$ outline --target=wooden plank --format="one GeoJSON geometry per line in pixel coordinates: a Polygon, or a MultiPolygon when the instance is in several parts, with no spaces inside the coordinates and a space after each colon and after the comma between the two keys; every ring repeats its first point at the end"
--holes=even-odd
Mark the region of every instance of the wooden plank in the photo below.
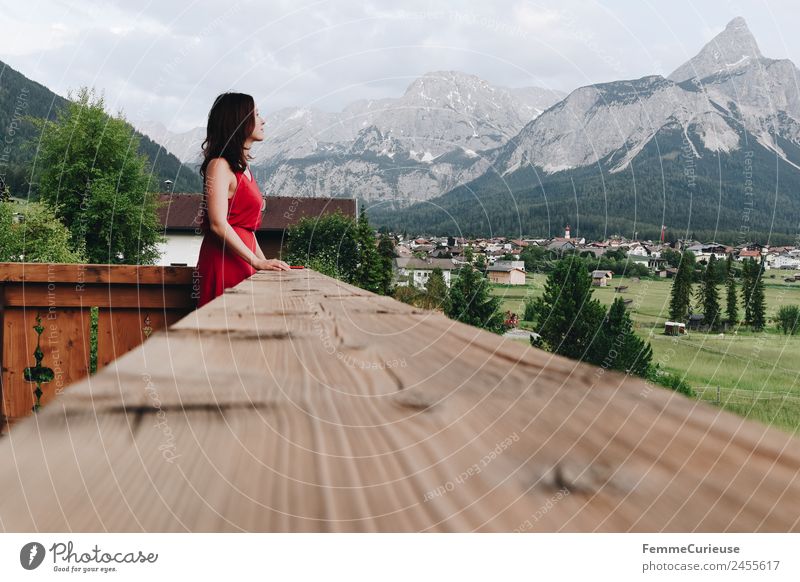
{"type": "Polygon", "coordinates": [[[98,283],[126,283],[137,282],[146,284],[192,285],[195,267],[170,267],[139,265],[77,264],[47,263],[0,263],[0,281],[16,282],[77,283],[89,284],[98,283]]]}
{"type": "Polygon", "coordinates": [[[99,370],[114,360],[140,345],[151,335],[159,330],[163,329],[183,316],[186,312],[173,310],[155,309],[111,309],[103,307],[98,310],[98,326],[97,369],[99,370]]]}
{"type": "MultiPolygon", "coordinates": [[[[44,357],[41,365],[51,368],[54,373],[53,381],[42,385],[43,395],[41,399],[42,406],[47,404],[69,384],[85,377],[88,373],[90,324],[88,310],[61,308],[41,312],[43,331],[40,344],[44,357]]],[[[3,359],[2,382],[3,414],[11,423],[30,414],[34,401],[33,393],[35,385],[25,381],[23,374],[26,367],[35,365],[34,353],[37,343],[37,335],[33,328],[36,324],[37,311],[5,307],[3,321],[3,359]]]]}
{"type": "Polygon", "coordinates": [[[0,464],[16,469],[0,473],[0,519],[7,531],[722,531],[797,531],[800,520],[800,448],[792,437],[642,381],[582,364],[386,299],[307,270],[259,273],[113,362],[88,381],[76,383],[34,420],[21,421],[0,444],[0,464]]]}
{"type": "Polygon", "coordinates": [[[127,284],[110,284],[89,285],[77,290],[74,284],[56,283],[49,284],[33,283],[16,283],[3,285],[3,300],[6,306],[27,307],[47,307],[51,305],[61,307],[76,307],[107,306],[117,308],[125,308],[134,305],[149,309],[162,307],[179,308],[189,311],[194,308],[195,302],[186,286],[170,285],[166,286],[127,284]]]}

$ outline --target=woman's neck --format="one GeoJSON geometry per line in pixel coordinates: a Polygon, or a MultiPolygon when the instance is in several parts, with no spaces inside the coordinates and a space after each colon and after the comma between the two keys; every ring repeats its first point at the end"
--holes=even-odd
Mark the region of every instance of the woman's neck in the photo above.
{"type": "MultiPolygon", "coordinates": [[[[252,139],[249,138],[245,140],[243,147],[244,155],[245,159],[248,159],[249,152],[253,142],[252,139]]],[[[247,169],[249,165],[246,161],[245,164],[245,169],[247,169]]]]}

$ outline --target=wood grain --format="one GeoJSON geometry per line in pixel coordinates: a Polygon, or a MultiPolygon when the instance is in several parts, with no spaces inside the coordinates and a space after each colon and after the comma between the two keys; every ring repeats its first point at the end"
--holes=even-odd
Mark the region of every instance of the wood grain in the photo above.
{"type": "Polygon", "coordinates": [[[34,329],[37,314],[41,315],[44,332],[41,339],[41,346],[45,356],[42,365],[54,369],[55,380],[43,385],[42,403],[49,401],[67,385],[85,377],[89,373],[90,329],[90,308],[96,306],[100,309],[98,349],[98,368],[143,342],[147,336],[144,332],[148,316],[152,330],[162,329],[194,309],[194,269],[187,267],[159,267],[155,266],[12,263],[0,263],[0,331],[2,338],[0,345],[2,408],[0,412],[0,432],[4,431],[7,423],[13,423],[31,413],[34,385],[24,380],[23,369],[35,363],[33,355],[37,339],[34,329]]]}
{"type": "Polygon", "coordinates": [[[574,362],[354,287],[309,270],[259,273],[121,357],[94,376],[73,385],[35,417],[18,423],[0,442],[0,525],[9,531],[797,531],[800,514],[800,447],[790,436],[635,379],[574,362]]]}

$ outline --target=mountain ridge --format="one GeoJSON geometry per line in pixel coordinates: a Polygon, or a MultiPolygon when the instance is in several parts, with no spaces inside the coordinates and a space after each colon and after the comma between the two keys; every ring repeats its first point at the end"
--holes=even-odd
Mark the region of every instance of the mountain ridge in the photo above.
{"type": "MultiPolygon", "coordinates": [[[[55,93],[44,85],[26,76],[0,60],[0,127],[9,128],[15,113],[15,102],[24,94],[24,114],[54,122],[57,109],[64,107],[68,103],[67,99],[55,93]]],[[[38,133],[32,124],[18,121],[4,167],[7,184],[15,196],[27,196],[28,192],[36,194],[36,185],[30,183],[30,169],[35,153],[34,140],[38,138],[38,133]]],[[[201,192],[202,186],[199,176],[159,144],[131,126],[136,135],[140,138],[139,152],[145,154],[150,161],[149,171],[156,175],[160,185],[166,180],[171,180],[176,191],[201,192]]]]}
{"type": "MultiPolygon", "coordinates": [[[[556,205],[565,222],[577,223],[582,190],[603,192],[614,206],[621,198],[620,215],[606,215],[606,220],[632,232],[638,221],[627,209],[647,206],[660,196],[663,206],[646,212],[649,227],[658,233],[662,219],[690,229],[693,225],[668,205],[686,205],[676,191],[689,191],[691,175],[702,175],[704,180],[694,225],[709,232],[742,230],[743,219],[714,204],[726,203],[744,209],[741,166],[749,163],[757,178],[753,187],[756,200],[763,205],[771,200],[773,207],[755,212],[758,231],[789,236],[798,223],[800,180],[800,95],[797,70],[792,61],[763,58],[744,20],[739,17],[668,78],[659,75],[590,85],[577,89],[526,125],[518,135],[493,152],[489,170],[469,183],[432,200],[441,213],[474,232],[481,223],[466,206],[465,196],[508,231],[514,221],[510,216],[519,199],[529,211],[537,189],[552,200],[571,196],[576,202],[569,213],[561,202],[556,205]],[[633,187],[642,180],[654,182],[652,192],[633,187]],[[490,199],[507,191],[511,199],[500,205],[490,199]],[[723,216],[723,222],[710,222],[708,216],[723,216]],[[609,181],[615,185],[615,191],[603,190],[609,181]],[[531,178],[531,184],[519,179],[520,174],[531,178]],[[748,50],[753,58],[741,60],[748,50]],[[498,213],[493,217],[486,208],[498,213]]],[[[443,229],[444,225],[423,202],[405,209],[393,207],[394,216],[376,207],[373,214],[379,224],[399,226],[405,217],[410,227],[443,229]]],[[[544,206],[513,228],[512,236],[549,230],[550,208],[544,206]]],[[[598,204],[583,204],[582,212],[604,212],[598,204]]],[[[480,228],[484,234],[493,229],[485,220],[480,228]]]]}

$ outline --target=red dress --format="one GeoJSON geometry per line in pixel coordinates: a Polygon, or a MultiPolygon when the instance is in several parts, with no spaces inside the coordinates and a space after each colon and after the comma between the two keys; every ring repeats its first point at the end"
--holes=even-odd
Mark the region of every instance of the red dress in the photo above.
{"type": "MultiPolygon", "coordinates": [[[[224,289],[233,287],[258,271],[223,243],[225,242],[211,230],[207,210],[207,199],[204,193],[201,229],[204,235],[199,254],[196,271],[200,280],[198,308],[223,293],[224,289]]],[[[264,201],[256,181],[242,172],[235,172],[237,184],[234,194],[228,201],[228,209],[227,220],[234,230],[251,250],[256,253],[256,242],[255,231],[261,224],[264,201]]]]}

